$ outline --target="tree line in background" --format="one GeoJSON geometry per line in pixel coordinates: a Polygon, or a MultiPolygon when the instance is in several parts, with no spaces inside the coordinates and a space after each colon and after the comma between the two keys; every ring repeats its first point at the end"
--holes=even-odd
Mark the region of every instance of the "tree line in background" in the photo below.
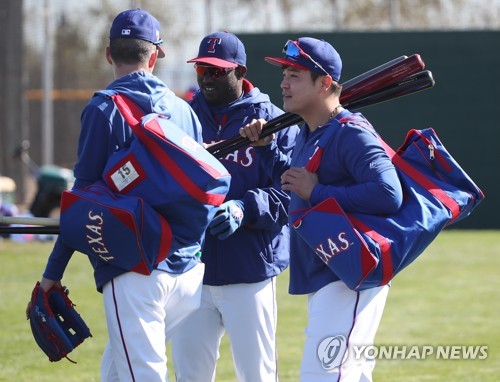
{"type": "MultiPolygon", "coordinates": [[[[34,160],[39,162],[43,148],[41,144],[42,96],[42,70],[44,54],[43,18],[47,1],[52,2],[54,29],[53,80],[54,98],[54,163],[71,169],[76,158],[76,143],[79,132],[79,117],[82,109],[95,89],[100,89],[113,79],[111,70],[104,58],[108,28],[117,12],[125,8],[141,7],[152,12],[162,24],[168,51],[173,52],[162,65],[170,65],[168,61],[190,41],[197,46],[200,37],[215,30],[228,29],[235,33],[353,31],[500,29],[500,0],[313,0],[304,4],[303,0],[202,0],[198,1],[164,0],[121,1],[115,0],[87,1],[77,5],[76,1],[49,0],[23,0],[24,41],[18,41],[23,47],[24,78],[20,81],[23,87],[22,113],[26,122],[24,138],[31,141],[30,153],[34,160]]],[[[4,147],[0,142],[0,149],[14,151],[15,147],[4,147]]]]}
{"type": "MultiPolygon", "coordinates": [[[[110,72],[102,54],[108,41],[105,37],[111,21],[118,11],[128,7],[141,7],[154,13],[163,25],[169,50],[174,51],[189,40],[199,40],[203,35],[219,29],[228,29],[235,33],[291,32],[411,30],[500,29],[500,0],[314,0],[304,4],[303,0],[204,0],[189,2],[177,0],[138,0],[134,1],[106,0],[91,2],[76,16],[72,13],[71,0],[61,7],[52,0],[56,27],[54,61],[54,88],[99,88],[110,80],[110,72]]],[[[29,75],[27,85],[29,89],[41,88],[41,63],[43,46],[37,46],[39,40],[27,37],[25,41],[26,65],[29,75]]],[[[44,1],[24,0],[26,4],[24,15],[25,30],[29,30],[29,25],[40,22],[40,15],[43,10],[44,1]]]]}
{"type": "MultiPolygon", "coordinates": [[[[227,28],[235,33],[290,32],[412,30],[500,29],[500,0],[314,0],[304,4],[303,0],[204,0],[189,2],[177,0],[134,0],[126,2],[118,0],[104,0],[97,2],[89,2],[82,14],[71,17],[71,0],[63,7],[53,6],[56,26],[55,47],[54,88],[100,86],[108,80],[110,75],[107,65],[102,56],[107,42],[105,37],[111,21],[118,11],[128,7],[141,7],[154,13],[164,27],[169,50],[174,50],[191,38],[197,40],[202,36],[215,30],[227,28]]],[[[36,39],[25,38],[27,68],[30,74],[28,88],[40,88],[40,61],[43,57],[36,39]]],[[[40,21],[40,15],[43,10],[43,1],[26,1],[24,22],[27,26],[40,21]]]]}

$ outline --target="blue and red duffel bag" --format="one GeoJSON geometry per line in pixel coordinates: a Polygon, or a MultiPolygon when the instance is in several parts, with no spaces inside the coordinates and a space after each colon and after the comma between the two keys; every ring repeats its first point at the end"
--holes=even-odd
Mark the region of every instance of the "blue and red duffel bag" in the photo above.
{"type": "MultiPolygon", "coordinates": [[[[352,290],[361,290],[387,284],[402,270],[414,261],[428,246],[444,228],[467,217],[484,198],[483,193],[449,153],[432,128],[421,130],[410,130],[403,144],[396,152],[379,137],[380,141],[396,168],[403,188],[403,205],[397,213],[389,215],[372,215],[356,213],[346,214],[334,199],[327,199],[296,218],[293,226],[296,231],[326,264],[352,290]]],[[[371,125],[363,118],[354,113],[347,117],[350,121],[371,129],[371,125]]],[[[321,159],[312,157],[309,163],[314,165],[307,167],[311,172],[315,172],[321,159]]],[[[325,135],[318,144],[321,148],[326,144],[329,138],[325,135]]],[[[315,153],[321,156],[321,149],[315,153]]]]}

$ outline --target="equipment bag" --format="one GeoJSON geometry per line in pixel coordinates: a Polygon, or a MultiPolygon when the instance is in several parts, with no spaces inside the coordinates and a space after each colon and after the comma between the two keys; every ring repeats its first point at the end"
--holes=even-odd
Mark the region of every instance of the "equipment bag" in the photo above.
{"type": "Polygon", "coordinates": [[[167,257],[172,243],[172,233],[168,222],[157,212],[140,198],[113,194],[104,183],[98,182],[87,187],[63,192],[61,200],[60,231],[61,238],[65,245],[116,267],[147,275],[151,273],[155,265],[167,257]]]}
{"type": "Polygon", "coordinates": [[[126,195],[140,196],[169,222],[175,240],[189,246],[200,242],[209,223],[212,219],[218,206],[222,204],[228,191],[231,177],[223,165],[205,149],[166,117],[155,113],[145,115],[134,102],[120,94],[112,94],[111,97],[124,119],[131,128],[134,134],[129,146],[116,152],[110,156],[103,174],[104,181],[114,192],[126,195]]]}
{"type": "MultiPolygon", "coordinates": [[[[296,219],[293,224],[294,229],[327,265],[350,289],[361,290],[384,285],[390,282],[393,277],[416,259],[445,227],[466,218],[484,197],[482,192],[447,151],[432,128],[421,130],[410,130],[403,144],[396,152],[377,136],[396,168],[403,188],[403,205],[397,213],[389,215],[372,215],[356,213],[346,214],[334,199],[330,198],[317,205],[296,219]]],[[[316,172],[325,146],[335,129],[330,129],[330,134],[325,133],[318,143],[319,148],[310,160],[306,168],[312,172],[316,172]]],[[[351,114],[338,122],[351,122],[363,126],[376,134],[368,121],[358,114],[351,114]]]]}

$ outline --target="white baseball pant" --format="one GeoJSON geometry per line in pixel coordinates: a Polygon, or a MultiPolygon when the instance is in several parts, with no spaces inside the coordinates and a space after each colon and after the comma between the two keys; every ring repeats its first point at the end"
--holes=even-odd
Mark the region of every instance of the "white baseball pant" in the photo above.
{"type": "Polygon", "coordinates": [[[305,331],[306,336],[300,373],[300,382],[324,382],[328,381],[355,382],[371,382],[373,369],[375,365],[375,359],[356,359],[353,346],[372,346],[380,322],[389,290],[389,285],[356,292],[351,290],[340,280],[327,285],[316,292],[308,295],[308,324],[305,331]]]}
{"type": "Polygon", "coordinates": [[[225,330],[229,337],[236,377],[241,382],[278,382],[275,338],[277,319],[276,290],[275,277],[261,282],[248,284],[237,284],[221,286],[203,286],[201,306],[183,322],[172,338],[172,356],[177,382],[207,382],[215,380],[216,364],[219,357],[219,346],[225,330]]]}
{"type": "Polygon", "coordinates": [[[168,380],[167,368],[166,345],[174,331],[186,317],[199,307],[204,269],[204,264],[200,263],[184,274],[172,274],[156,269],[148,276],[132,272],[122,274],[105,285],[103,291],[104,305],[109,337],[101,362],[101,382],[144,382],[164,382],[168,380]]]}

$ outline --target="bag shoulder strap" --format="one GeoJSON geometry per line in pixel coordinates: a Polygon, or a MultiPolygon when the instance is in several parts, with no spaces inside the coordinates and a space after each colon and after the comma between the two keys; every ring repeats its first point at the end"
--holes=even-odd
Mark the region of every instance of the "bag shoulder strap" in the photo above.
{"type": "Polygon", "coordinates": [[[349,113],[338,119],[335,118],[332,125],[328,127],[321,137],[319,139],[316,145],[317,146],[315,151],[309,160],[305,168],[309,171],[315,173],[319,167],[324,150],[328,143],[332,138],[337,129],[335,128],[344,124],[352,123],[365,128],[371,131],[376,134],[376,133],[371,124],[367,121],[365,117],[358,113],[347,112],[349,113]]]}
{"type": "Polygon", "coordinates": [[[113,101],[117,107],[123,117],[132,130],[137,136],[140,125],[140,121],[145,114],[131,99],[126,96],[122,94],[117,93],[110,96],[113,101]]]}

